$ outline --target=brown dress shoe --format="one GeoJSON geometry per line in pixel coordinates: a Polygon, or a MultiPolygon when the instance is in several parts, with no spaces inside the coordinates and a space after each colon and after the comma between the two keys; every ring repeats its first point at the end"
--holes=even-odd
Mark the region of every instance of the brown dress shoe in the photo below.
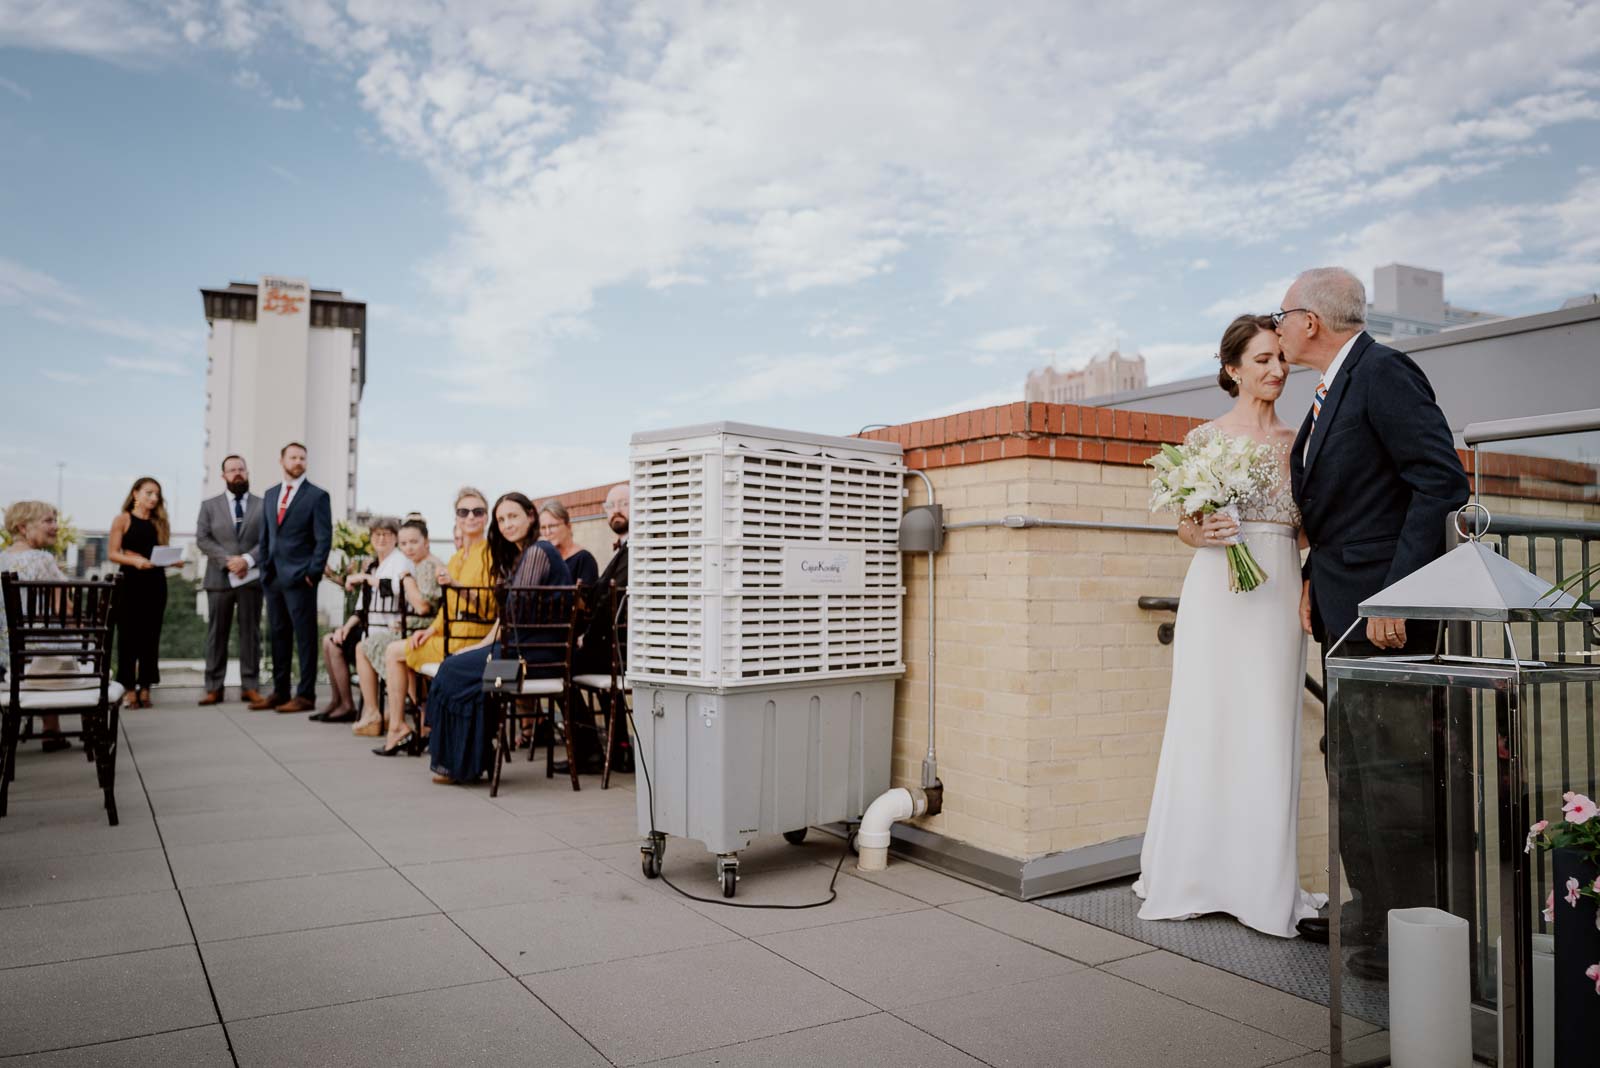
{"type": "Polygon", "coordinates": [[[311,711],[315,706],[313,702],[298,697],[276,705],[275,711],[279,713],[297,713],[311,711]]]}
{"type": "Polygon", "coordinates": [[[221,702],[223,698],[223,690],[208,691],[197,701],[197,705],[202,706],[208,706],[217,704],[221,702]]]}
{"type": "Polygon", "coordinates": [[[259,696],[249,704],[249,709],[253,711],[259,711],[272,709],[279,705],[284,703],[286,699],[277,694],[270,694],[264,697],[259,696]]]}
{"type": "Polygon", "coordinates": [[[254,689],[243,689],[240,694],[240,699],[242,703],[251,704],[264,700],[262,693],[254,689]]]}

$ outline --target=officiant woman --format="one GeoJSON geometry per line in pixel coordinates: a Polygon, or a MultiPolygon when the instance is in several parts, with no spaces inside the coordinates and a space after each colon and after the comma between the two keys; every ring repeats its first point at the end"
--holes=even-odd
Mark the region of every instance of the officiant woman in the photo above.
{"type": "Polygon", "coordinates": [[[113,605],[116,625],[117,679],[128,694],[127,707],[151,707],[150,689],[159,682],[158,661],[161,629],[167,598],[166,568],[157,566],[150,560],[155,547],[169,544],[170,528],[160,484],[151,477],[137,479],[109,530],[108,560],[120,565],[122,583],[113,605]]]}

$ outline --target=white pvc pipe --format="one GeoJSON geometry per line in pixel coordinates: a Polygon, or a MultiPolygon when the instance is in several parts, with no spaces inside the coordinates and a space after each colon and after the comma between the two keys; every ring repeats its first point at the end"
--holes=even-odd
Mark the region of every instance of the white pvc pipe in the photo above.
{"type": "Polygon", "coordinates": [[[858,871],[881,871],[886,869],[888,848],[891,842],[891,829],[894,822],[925,814],[927,809],[927,796],[921,789],[892,788],[875,799],[867,808],[856,836],[858,851],[858,871]]]}

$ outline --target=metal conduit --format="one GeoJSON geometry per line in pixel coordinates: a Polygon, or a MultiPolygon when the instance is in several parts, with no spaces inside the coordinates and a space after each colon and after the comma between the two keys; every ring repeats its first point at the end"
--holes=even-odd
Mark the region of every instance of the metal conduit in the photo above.
{"type": "Polygon", "coordinates": [[[965,529],[1002,527],[1016,529],[1039,527],[1111,532],[1146,533],[1174,536],[1175,527],[1143,524],[1128,524],[1048,519],[1032,516],[1012,514],[999,519],[977,520],[945,524],[944,530],[951,531],[965,529]]]}
{"type": "MultiPolygon", "coordinates": [[[[927,684],[928,724],[927,728],[928,744],[922,768],[922,787],[927,790],[938,784],[935,738],[935,683],[936,677],[935,586],[936,552],[930,549],[927,554],[929,571],[928,582],[928,680],[927,684]]],[[[935,491],[930,478],[920,469],[908,469],[908,473],[915,475],[922,479],[928,494],[928,505],[935,504],[935,491]]]]}

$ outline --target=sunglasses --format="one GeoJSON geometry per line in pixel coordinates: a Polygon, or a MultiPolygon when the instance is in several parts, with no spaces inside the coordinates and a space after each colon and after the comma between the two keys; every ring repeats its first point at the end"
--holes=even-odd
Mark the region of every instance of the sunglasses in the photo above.
{"type": "Polygon", "coordinates": [[[483,517],[487,515],[487,508],[482,506],[473,508],[457,507],[455,513],[458,518],[479,517],[483,517]]]}

